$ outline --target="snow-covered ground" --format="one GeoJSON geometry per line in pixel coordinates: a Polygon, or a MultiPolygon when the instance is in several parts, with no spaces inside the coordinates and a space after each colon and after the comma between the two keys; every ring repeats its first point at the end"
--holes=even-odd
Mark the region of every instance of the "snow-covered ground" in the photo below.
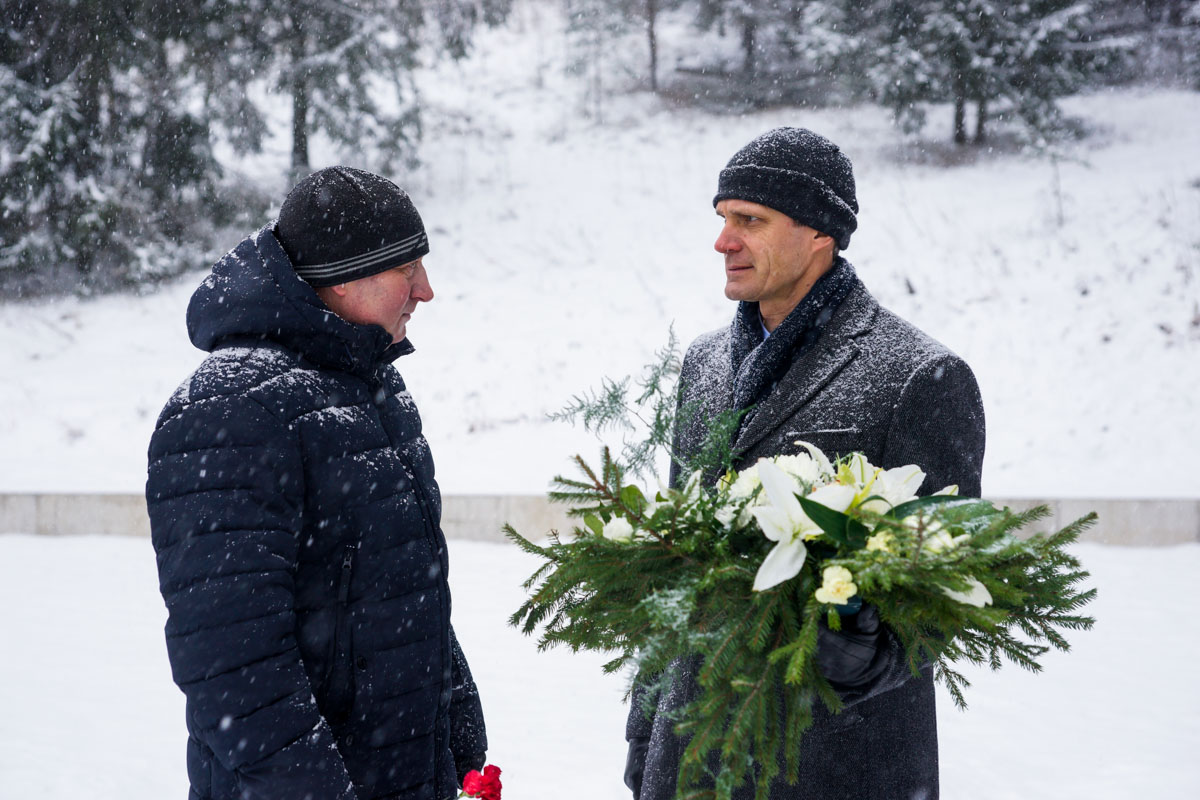
{"type": "MultiPolygon", "coordinates": [[[[958,712],[944,692],[939,695],[940,765],[945,800],[1130,800],[1190,800],[1200,795],[1200,692],[1195,679],[1200,647],[1192,617],[1194,576],[1200,571],[1200,545],[1145,549],[1083,544],[1076,548],[1100,592],[1090,609],[1098,621],[1093,631],[1072,634],[1073,652],[1045,656],[1043,674],[1031,674],[1009,665],[997,673],[970,669],[969,711],[958,712]]],[[[185,797],[183,697],[171,681],[162,632],[165,616],[148,539],[96,537],[51,538],[6,534],[0,537],[0,604],[4,645],[0,673],[0,800],[160,800],[185,797]]],[[[624,762],[623,678],[601,674],[602,657],[555,651],[537,655],[534,642],[505,623],[522,600],[520,585],[536,562],[509,545],[454,541],[450,543],[455,625],[482,693],[491,746],[488,760],[502,767],[507,800],[620,800],[629,796],[620,780],[624,762]]]]}

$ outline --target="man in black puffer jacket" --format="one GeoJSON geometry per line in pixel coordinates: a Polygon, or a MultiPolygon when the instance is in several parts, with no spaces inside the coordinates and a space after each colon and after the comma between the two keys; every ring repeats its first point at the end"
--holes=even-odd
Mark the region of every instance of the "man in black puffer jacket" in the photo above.
{"type": "Polygon", "coordinates": [[[147,499],[163,597],[169,612],[165,635],[174,678],[187,697],[189,800],[445,800],[455,796],[463,773],[483,765],[486,739],[479,697],[453,630],[439,489],[416,407],[392,361],[413,350],[404,333],[415,306],[434,297],[422,261],[429,249],[421,219],[408,196],[388,180],[359,170],[336,167],[313,173],[289,193],[276,224],[257,231],[220,260],[193,296],[186,316],[192,342],[211,354],[166,404],[150,444],[147,499]]]}

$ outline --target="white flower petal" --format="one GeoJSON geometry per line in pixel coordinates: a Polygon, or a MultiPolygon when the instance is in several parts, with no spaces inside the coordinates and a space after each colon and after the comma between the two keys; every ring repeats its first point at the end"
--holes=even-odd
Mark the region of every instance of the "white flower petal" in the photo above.
{"type": "Polygon", "coordinates": [[[879,474],[875,488],[875,493],[884,496],[887,501],[893,505],[898,505],[916,497],[916,493],[925,478],[925,473],[915,465],[908,465],[884,471],[879,474]]]}
{"type": "Polygon", "coordinates": [[[785,541],[776,545],[764,559],[756,574],[753,585],[754,591],[764,591],[796,576],[801,571],[808,552],[802,540],[797,539],[789,542],[785,541]]]}
{"type": "Polygon", "coordinates": [[[759,462],[759,476],[771,504],[787,514],[792,518],[798,520],[801,515],[801,509],[795,494],[797,487],[795,481],[778,467],[771,462],[763,460],[759,462]]]}
{"type": "Polygon", "coordinates": [[[614,517],[611,521],[604,525],[602,529],[602,537],[615,541],[631,541],[634,536],[634,528],[624,517],[614,517]]]}
{"type": "Polygon", "coordinates": [[[814,501],[833,510],[844,512],[850,507],[856,495],[855,488],[836,484],[831,484],[819,488],[809,495],[807,499],[814,501]]]}
{"type": "Polygon", "coordinates": [[[833,476],[833,471],[832,465],[827,456],[817,447],[807,442],[798,439],[794,444],[801,447],[805,448],[817,464],[820,471],[823,476],[833,476]]]}
{"type": "Polygon", "coordinates": [[[807,454],[798,454],[794,455],[783,455],[775,457],[774,462],[783,471],[804,484],[810,485],[820,482],[821,477],[820,468],[816,461],[807,454]]]}
{"type": "Polygon", "coordinates": [[[961,603],[978,607],[992,604],[993,599],[986,587],[974,577],[967,577],[968,589],[965,593],[943,587],[942,590],[945,595],[961,603]]]}
{"type": "Polygon", "coordinates": [[[735,479],[729,487],[728,491],[730,498],[740,499],[751,496],[761,485],[756,464],[738,473],[735,479]]]}
{"type": "Polygon", "coordinates": [[[873,480],[878,470],[860,453],[855,452],[850,457],[846,465],[854,481],[860,489],[873,480]]]}
{"type": "Polygon", "coordinates": [[[783,511],[777,508],[768,506],[748,509],[763,532],[765,537],[775,542],[788,541],[795,538],[796,526],[793,520],[783,511]]]}

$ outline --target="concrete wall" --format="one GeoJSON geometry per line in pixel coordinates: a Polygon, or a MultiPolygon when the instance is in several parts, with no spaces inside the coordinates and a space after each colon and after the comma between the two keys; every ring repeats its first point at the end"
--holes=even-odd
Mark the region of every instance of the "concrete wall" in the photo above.
{"type": "MultiPolygon", "coordinates": [[[[1099,514],[1099,522],[1082,536],[1086,541],[1139,546],[1200,542],[1200,500],[1072,499],[1049,500],[989,498],[998,504],[1022,510],[1043,503],[1050,507],[1053,515],[1042,523],[1038,530],[1056,529],[1094,509],[1099,514]]],[[[142,495],[105,494],[83,495],[55,494],[0,494],[0,533],[29,533],[49,535],[91,534],[149,536],[149,524],[142,495]]],[[[527,537],[535,538],[552,529],[567,530],[570,524],[561,506],[552,505],[541,496],[451,495],[444,498],[443,528],[448,538],[504,542],[501,528],[506,521],[527,537]]]]}

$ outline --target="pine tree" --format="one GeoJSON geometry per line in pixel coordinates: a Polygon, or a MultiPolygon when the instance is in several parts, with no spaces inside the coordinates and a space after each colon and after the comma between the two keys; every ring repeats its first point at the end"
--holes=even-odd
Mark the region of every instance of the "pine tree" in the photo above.
{"type": "Polygon", "coordinates": [[[145,0],[40,0],[9,3],[0,46],[0,195],[4,199],[0,215],[0,286],[10,290],[36,292],[66,288],[108,288],[172,274],[203,259],[205,223],[222,210],[213,190],[219,173],[210,150],[206,124],[190,112],[186,82],[173,79],[170,68],[172,42],[145,0]]]}
{"type": "Polygon", "coordinates": [[[657,93],[659,86],[659,43],[658,28],[661,15],[678,7],[684,0],[563,0],[563,9],[567,19],[567,30],[575,45],[576,57],[569,68],[585,76],[587,83],[587,94],[592,106],[592,113],[597,119],[602,116],[601,94],[605,77],[609,70],[606,58],[614,41],[630,34],[640,28],[645,34],[647,61],[646,73],[650,90],[657,93]]]}
{"type": "Polygon", "coordinates": [[[309,140],[314,133],[321,132],[335,143],[350,147],[374,146],[381,159],[380,168],[390,170],[396,159],[411,160],[420,137],[420,116],[412,79],[424,41],[432,29],[438,37],[434,51],[459,59],[468,53],[474,29],[479,22],[493,27],[507,18],[512,0],[281,0],[232,0],[205,4],[204,47],[192,48],[193,63],[208,91],[209,108],[243,149],[257,150],[269,125],[268,111],[245,99],[244,86],[268,78],[271,89],[287,96],[290,102],[291,166],[295,177],[310,171],[309,140]],[[430,17],[437,27],[425,24],[430,17]]]}
{"type": "Polygon", "coordinates": [[[986,141],[988,122],[998,117],[1018,120],[1037,138],[1054,132],[1060,120],[1056,99],[1079,89],[1093,77],[1097,68],[1096,54],[1105,48],[1102,42],[1082,47],[1091,3],[1072,0],[1023,0],[1009,3],[996,0],[903,0],[899,2],[875,2],[861,18],[866,23],[860,52],[870,66],[866,70],[875,97],[895,111],[899,120],[914,131],[925,124],[923,103],[951,102],[954,116],[953,140],[960,145],[968,143],[968,103],[975,104],[974,143],[986,141]]]}
{"type": "Polygon", "coordinates": [[[243,153],[259,151],[269,128],[291,122],[293,169],[308,171],[308,138],[318,130],[338,143],[359,148],[373,145],[385,171],[396,157],[410,157],[421,132],[411,82],[428,17],[436,23],[438,51],[457,58],[466,54],[476,24],[496,25],[507,16],[512,0],[209,0],[165,5],[142,0],[14,0],[5,3],[0,51],[0,287],[36,291],[133,285],[211,262],[215,227],[230,222],[235,213],[258,219],[266,208],[248,192],[221,186],[221,170],[213,155],[212,142],[221,135],[243,153]],[[285,92],[292,109],[290,121],[271,120],[248,87],[285,92]],[[395,102],[381,99],[389,90],[397,95],[395,102]]]}

